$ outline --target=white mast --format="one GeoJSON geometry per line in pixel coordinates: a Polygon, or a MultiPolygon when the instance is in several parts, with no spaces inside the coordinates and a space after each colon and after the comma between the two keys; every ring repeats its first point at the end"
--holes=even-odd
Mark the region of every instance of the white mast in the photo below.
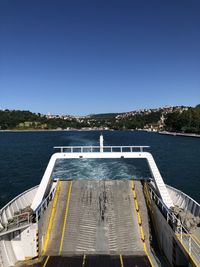
{"type": "Polygon", "coordinates": [[[100,152],[103,152],[103,143],[104,141],[102,133],[100,136],[100,152]]]}

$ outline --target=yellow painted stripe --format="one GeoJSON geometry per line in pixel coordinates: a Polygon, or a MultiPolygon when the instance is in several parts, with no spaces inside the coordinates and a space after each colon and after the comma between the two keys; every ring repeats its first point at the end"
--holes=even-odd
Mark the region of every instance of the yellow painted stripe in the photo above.
{"type": "Polygon", "coordinates": [[[46,267],[47,264],[50,256],[48,256],[45,261],[43,267],[46,267]]]}
{"type": "Polygon", "coordinates": [[[139,207],[137,199],[135,199],[136,212],[137,211],[139,214],[139,207]]]}
{"type": "Polygon", "coordinates": [[[142,223],[141,217],[139,212],[137,213],[138,221],[138,222],[141,227],[142,223]]]}
{"type": "Polygon", "coordinates": [[[196,262],[196,258],[195,260],[194,257],[190,254],[188,248],[185,246],[184,241],[183,243],[179,237],[181,235],[178,236],[177,234],[177,237],[179,241],[187,253],[193,264],[198,267],[200,265],[196,262]]]}
{"type": "Polygon", "coordinates": [[[200,241],[197,236],[196,237],[193,233],[192,237],[198,244],[199,245],[200,245],[200,241]]]}
{"type": "MultiPolygon", "coordinates": [[[[193,236],[190,234],[182,233],[182,236],[193,236]]],[[[177,236],[181,236],[181,234],[177,234],[177,236]]]]}
{"type": "MultiPolygon", "coordinates": [[[[135,202],[135,206],[137,214],[138,222],[140,230],[141,238],[143,241],[144,243],[145,239],[145,236],[144,231],[142,225],[141,217],[139,209],[138,200],[137,202],[137,198],[138,197],[134,198],[135,202]]],[[[134,184],[134,183],[133,179],[132,182],[132,188],[134,184]]],[[[133,194],[135,197],[136,195],[135,193],[134,195],[135,191],[134,189],[133,194]]]]}
{"type": "Polygon", "coordinates": [[[86,256],[84,253],[83,258],[82,267],[84,267],[85,266],[86,256]]]}
{"type": "Polygon", "coordinates": [[[141,238],[144,243],[145,240],[145,236],[144,231],[142,226],[140,224],[140,230],[141,238]]]}
{"type": "Polygon", "coordinates": [[[123,259],[121,253],[120,255],[119,258],[120,256],[120,261],[121,267],[124,267],[123,259]]]}
{"type": "Polygon", "coordinates": [[[134,180],[132,180],[132,190],[136,189],[135,188],[134,180]]]}
{"type": "Polygon", "coordinates": [[[58,199],[59,195],[62,182],[63,181],[59,181],[58,184],[55,195],[52,208],[51,214],[50,216],[49,223],[47,231],[45,238],[44,246],[43,251],[43,255],[45,254],[48,246],[48,243],[49,241],[52,228],[55,215],[56,211],[57,203],[58,203],[58,199]]]}
{"type": "MultiPolygon", "coordinates": [[[[190,234],[182,233],[182,236],[192,237],[190,238],[194,240],[195,243],[195,240],[197,244],[200,245],[200,241],[197,236],[193,235],[195,234],[190,234]]],[[[181,237],[181,234],[176,234],[177,237],[181,237]]]]}
{"type": "Polygon", "coordinates": [[[68,192],[68,196],[67,200],[65,213],[63,226],[61,239],[59,251],[59,255],[61,255],[62,250],[63,246],[64,236],[67,222],[67,218],[69,207],[70,198],[72,187],[72,181],[70,181],[69,191],[68,192]]]}
{"type": "Polygon", "coordinates": [[[144,250],[152,267],[154,267],[154,265],[152,261],[150,256],[146,247],[146,245],[144,242],[144,250]]]}
{"type": "MultiPolygon", "coordinates": [[[[135,206],[137,214],[138,222],[140,230],[141,240],[142,238],[144,250],[152,267],[154,267],[153,263],[148,252],[145,241],[145,236],[143,228],[142,223],[139,207],[137,199],[137,195],[136,194],[135,189],[134,189],[133,193],[135,202],[135,206]]],[[[134,186],[134,182],[132,179],[132,188],[135,188],[134,186]]]]}

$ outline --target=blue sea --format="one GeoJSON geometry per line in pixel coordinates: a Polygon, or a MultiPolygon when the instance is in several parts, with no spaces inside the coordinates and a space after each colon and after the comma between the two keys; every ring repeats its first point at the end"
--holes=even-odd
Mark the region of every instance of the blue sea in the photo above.
{"type": "MultiPolygon", "coordinates": [[[[25,190],[35,185],[39,184],[51,156],[54,151],[53,146],[72,146],[99,145],[99,141],[100,131],[49,131],[45,132],[0,132],[0,208],[14,197],[25,190]]],[[[104,145],[146,145],[151,147],[147,151],[152,153],[165,182],[183,191],[199,202],[200,202],[200,138],[195,138],[161,135],[157,133],[140,132],[132,131],[104,131],[104,145]]],[[[93,160],[80,159],[76,160],[58,161],[52,176],[54,178],[71,179],[119,179],[144,178],[151,177],[146,162],[142,160],[124,159],[118,159],[114,160],[106,159],[97,159],[93,160]]]]}

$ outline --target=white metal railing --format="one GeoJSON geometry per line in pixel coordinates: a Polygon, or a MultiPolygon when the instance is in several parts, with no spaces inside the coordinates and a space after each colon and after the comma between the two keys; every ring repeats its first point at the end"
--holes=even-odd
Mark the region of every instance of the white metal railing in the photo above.
{"type": "Polygon", "coordinates": [[[137,151],[144,152],[142,151],[146,148],[149,148],[149,146],[102,146],[104,147],[96,146],[55,146],[54,149],[59,149],[61,153],[85,153],[104,152],[121,152],[119,153],[127,152],[139,152],[137,151]]]}
{"type": "Polygon", "coordinates": [[[31,191],[39,187],[39,185],[37,185],[25,191],[18,195],[5,205],[0,211],[1,215],[4,209],[5,209],[18,199],[22,196],[31,191]]]}
{"type": "Polygon", "coordinates": [[[200,204],[189,196],[183,192],[175,188],[168,185],[167,184],[167,188],[171,189],[170,190],[170,195],[174,201],[175,202],[176,202],[179,207],[179,204],[181,208],[183,208],[187,206],[187,209],[189,209],[191,213],[192,214],[196,217],[200,217],[200,204]]]}
{"type": "Polygon", "coordinates": [[[22,227],[22,228],[30,224],[32,220],[32,213],[31,211],[27,211],[18,214],[14,216],[13,217],[11,221],[10,221],[6,224],[4,224],[4,228],[1,230],[0,235],[1,236],[5,235],[7,232],[11,232],[22,227]]]}
{"type": "Polygon", "coordinates": [[[56,184],[47,196],[42,202],[39,206],[35,212],[35,216],[36,222],[38,222],[42,214],[44,213],[48,206],[51,201],[54,197],[58,183],[58,179],[56,183],[56,184]]]}
{"type": "Polygon", "coordinates": [[[195,238],[183,225],[180,220],[173,212],[168,209],[161,199],[156,193],[154,189],[153,189],[151,185],[149,185],[150,194],[151,198],[157,206],[158,206],[162,213],[165,217],[167,222],[171,227],[179,241],[180,241],[182,245],[193,261],[197,266],[200,266],[200,245],[195,238]]]}
{"type": "Polygon", "coordinates": [[[4,235],[8,232],[11,232],[20,227],[25,227],[34,222],[38,222],[38,221],[40,217],[44,212],[48,206],[50,202],[53,198],[55,193],[58,181],[57,181],[55,186],[54,187],[48,195],[42,202],[34,214],[31,208],[29,211],[19,212],[19,214],[14,215],[12,219],[6,224],[4,224],[4,228],[0,231],[0,236],[4,235]]]}
{"type": "MultiPolygon", "coordinates": [[[[7,218],[7,222],[5,223],[3,222],[2,217],[3,212],[6,212],[7,209],[9,209],[9,207],[21,197],[31,191],[39,187],[38,186],[38,185],[31,188],[29,189],[17,196],[4,206],[0,211],[0,216],[1,224],[3,227],[0,231],[0,236],[5,235],[9,230],[9,232],[20,227],[23,227],[30,224],[31,223],[32,215],[32,211],[29,205],[23,208],[17,210],[11,218],[7,218]]],[[[7,216],[6,213],[5,216],[7,216]]]]}

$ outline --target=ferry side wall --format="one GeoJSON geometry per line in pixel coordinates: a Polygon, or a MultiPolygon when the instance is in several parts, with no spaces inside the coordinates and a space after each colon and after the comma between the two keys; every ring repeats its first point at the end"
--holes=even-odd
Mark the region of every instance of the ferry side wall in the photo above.
{"type": "Polygon", "coordinates": [[[173,266],[188,266],[188,261],[185,256],[177,245],[175,240],[174,239],[174,232],[166,221],[162,214],[153,201],[151,205],[152,217],[154,226],[157,237],[158,238],[159,246],[164,253],[169,263],[173,266]]]}
{"type": "Polygon", "coordinates": [[[36,224],[32,224],[27,228],[22,231],[21,232],[19,236],[17,235],[11,239],[12,246],[17,259],[18,260],[23,260],[37,256],[36,251],[37,250],[36,243],[36,228],[37,230],[36,224]]]}
{"type": "Polygon", "coordinates": [[[7,267],[14,266],[17,261],[23,261],[37,256],[38,255],[37,248],[37,224],[33,224],[28,227],[22,230],[17,230],[6,234],[0,238],[0,266],[5,267],[7,267]]]}
{"type": "Polygon", "coordinates": [[[147,204],[153,223],[153,227],[154,227],[159,247],[164,254],[168,261],[171,266],[182,266],[180,267],[190,266],[187,258],[183,253],[177,244],[175,237],[175,234],[168,223],[167,222],[165,218],[162,214],[159,209],[151,198],[150,198],[148,190],[144,190],[147,204]]]}
{"type": "Polygon", "coordinates": [[[172,239],[172,232],[170,228],[166,225],[165,220],[162,216],[162,215],[154,203],[153,202],[151,208],[153,212],[153,217],[154,225],[156,232],[156,234],[159,239],[159,245],[161,249],[162,249],[168,260],[171,264],[173,263],[172,252],[173,251],[172,244],[173,240],[172,239]]]}

